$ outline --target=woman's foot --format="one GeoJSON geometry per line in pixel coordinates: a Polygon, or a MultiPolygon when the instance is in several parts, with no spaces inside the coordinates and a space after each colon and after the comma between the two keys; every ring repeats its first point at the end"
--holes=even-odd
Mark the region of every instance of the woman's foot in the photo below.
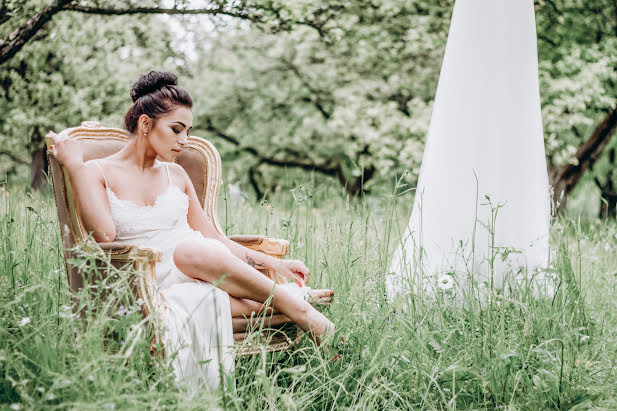
{"type": "Polygon", "coordinates": [[[313,307],[320,306],[326,306],[330,304],[334,296],[333,291],[328,289],[319,289],[317,290],[310,290],[307,296],[307,300],[313,307]]]}
{"type": "Polygon", "coordinates": [[[319,346],[329,337],[333,336],[335,331],[335,325],[322,314],[310,305],[309,311],[308,309],[305,322],[298,322],[298,325],[314,339],[319,346]]]}

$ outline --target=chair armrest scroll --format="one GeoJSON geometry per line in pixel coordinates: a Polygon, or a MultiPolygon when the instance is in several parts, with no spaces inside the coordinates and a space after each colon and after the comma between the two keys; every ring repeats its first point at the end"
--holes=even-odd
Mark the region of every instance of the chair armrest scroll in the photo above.
{"type": "Polygon", "coordinates": [[[280,258],[288,254],[289,250],[289,242],[286,240],[272,238],[261,235],[236,235],[228,237],[229,239],[252,250],[259,251],[275,257],[280,258]]]}

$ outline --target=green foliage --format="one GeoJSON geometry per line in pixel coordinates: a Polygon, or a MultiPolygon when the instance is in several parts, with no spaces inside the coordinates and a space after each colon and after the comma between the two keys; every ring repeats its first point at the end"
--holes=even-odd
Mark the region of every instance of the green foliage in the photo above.
{"type": "MultiPolygon", "coordinates": [[[[7,151],[14,157],[27,161],[30,154],[44,146],[44,136],[50,130],[57,131],[80,124],[84,120],[98,120],[109,126],[122,127],[124,114],[131,103],[128,92],[133,81],[142,73],[153,68],[179,71],[177,57],[180,62],[182,55],[172,50],[169,44],[170,35],[165,29],[161,29],[158,17],[139,19],[132,16],[94,17],[72,13],[65,13],[57,16],[43,31],[41,39],[31,42],[16,56],[3,66],[0,76],[0,138],[3,142],[2,151],[7,151]]],[[[15,166],[9,162],[4,162],[0,170],[3,174],[15,166]]]]}
{"type": "MultiPolygon", "coordinates": [[[[247,158],[234,168],[234,177],[246,174],[246,161],[257,167],[266,163],[250,154],[240,155],[244,146],[254,147],[265,157],[282,160],[306,159],[319,172],[320,165],[341,163],[343,175],[339,180],[352,180],[368,169],[376,172],[379,178],[367,182],[366,189],[375,188],[395,172],[410,171],[409,181],[413,182],[419,172],[424,140],[447,32],[452,2],[383,2],[367,7],[365,2],[346,1],[327,4],[336,11],[319,27],[299,25],[286,32],[266,33],[254,27],[235,26],[209,41],[211,45],[199,49],[199,60],[191,71],[196,74],[190,89],[199,96],[200,105],[195,109],[197,128],[212,123],[215,130],[234,137],[241,142],[240,146],[220,144],[226,159],[247,158]]],[[[281,171],[262,168],[269,180],[276,179],[281,171]]],[[[217,142],[222,141],[215,132],[209,134],[217,142]]]]}
{"type": "MultiPolygon", "coordinates": [[[[452,1],[430,2],[416,1],[398,2],[382,1],[368,5],[357,0],[327,3],[332,12],[317,25],[297,25],[284,32],[264,33],[262,27],[240,25],[228,27],[201,49],[199,60],[191,71],[196,74],[193,90],[205,98],[196,110],[198,128],[213,123],[209,137],[220,143],[224,157],[235,165],[232,178],[243,180],[248,164],[264,173],[265,184],[280,185],[280,171],[243,149],[256,148],[262,156],[282,160],[307,159],[318,170],[321,165],[341,162],[344,176],[339,181],[350,181],[368,170],[365,188],[377,190],[396,172],[410,171],[406,180],[413,185],[418,173],[452,7],[452,1]],[[232,136],[242,144],[225,145],[221,134],[232,136]]],[[[617,63],[617,18],[612,1],[598,2],[589,1],[537,2],[537,17],[541,90],[548,162],[551,168],[573,161],[576,150],[590,135],[609,109],[616,105],[617,63]]],[[[296,21],[312,13],[304,6],[290,7],[296,21]]],[[[593,172],[603,178],[606,168],[602,160],[593,172]]],[[[313,9],[326,6],[312,3],[313,9]]]]}
{"type": "Polygon", "coordinates": [[[606,0],[595,1],[578,0],[556,2],[550,1],[542,2],[536,14],[539,40],[539,55],[542,105],[548,161],[555,166],[572,162],[578,146],[589,137],[598,123],[602,120],[608,109],[616,106],[617,86],[617,7],[614,1],[606,0]]]}
{"type": "MultiPolygon", "coordinates": [[[[379,193],[394,174],[405,173],[406,181],[413,186],[417,177],[453,5],[453,0],[307,1],[266,0],[245,2],[173,2],[179,9],[211,5],[245,13],[242,18],[227,16],[159,17],[155,15],[99,16],[62,10],[12,59],[4,65],[0,77],[0,137],[7,143],[0,152],[6,158],[27,163],[29,154],[40,147],[45,131],[76,124],[87,118],[118,126],[129,102],[127,89],[138,74],[157,67],[176,71],[195,98],[195,134],[212,139],[221,150],[231,181],[242,183],[246,191],[249,182],[262,193],[306,181],[306,171],[315,170],[314,181],[348,185],[348,193],[357,194],[363,188],[379,193]]],[[[575,161],[574,154],[616,102],[617,11],[613,0],[536,0],[541,95],[549,166],[553,168],[575,161]]],[[[47,4],[41,0],[3,2],[8,18],[0,27],[0,34],[6,35],[47,4]]],[[[587,176],[587,182],[597,178],[604,184],[616,178],[614,160],[604,155],[587,176]]],[[[124,8],[137,6],[133,1],[119,0],[112,2],[84,1],[79,5],[124,8]]],[[[3,161],[1,173],[14,168],[15,161],[3,161]]],[[[170,6],[166,3],[153,0],[139,6],[170,6]]],[[[615,138],[607,149],[617,149],[615,138]]]]}

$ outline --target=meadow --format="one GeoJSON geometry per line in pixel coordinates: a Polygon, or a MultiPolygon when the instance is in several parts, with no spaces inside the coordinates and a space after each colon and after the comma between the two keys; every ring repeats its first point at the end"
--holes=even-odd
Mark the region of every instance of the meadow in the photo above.
{"type": "MultiPolygon", "coordinates": [[[[189,392],[176,385],[165,361],[149,353],[150,340],[136,304],[119,306],[81,295],[87,319],[85,325],[73,312],[61,254],[60,235],[53,198],[47,193],[30,194],[24,188],[0,185],[0,408],[5,409],[303,409],[617,409],[617,253],[617,226],[614,221],[566,217],[552,221],[550,274],[555,277],[556,291],[550,296],[535,297],[528,287],[515,287],[505,294],[495,291],[483,303],[472,299],[454,304],[446,293],[436,298],[413,297],[405,307],[386,301],[385,280],[390,256],[411,209],[410,196],[382,196],[353,201],[307,185],[279,195],[270,203],[255,204],[242,199],[233,202],[223,192],[219,207],[220,221],[228,234],[263,234],[291,241],[291,257],[304,260],[312,271],[311,287],[333,287],[336,300],[324,311],[337,325],[336,338],[322,351],[306,338],[291,352],[264,354],[237,360],[235,372],[222,390],[189,392]]],[[[120,301],[126,288],[120,273],[106,285],[120,301]]]]}

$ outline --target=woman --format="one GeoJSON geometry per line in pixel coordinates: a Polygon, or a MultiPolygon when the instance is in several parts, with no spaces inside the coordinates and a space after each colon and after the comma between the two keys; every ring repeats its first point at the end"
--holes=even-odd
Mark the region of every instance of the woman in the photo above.
{"type": "MultiPolygon", "coordinates": [[[[334,325],[289,287],[277,285],[256,269],[270,268],[302,285],[307,283],[310,273],[302,262],[278,259],[248,249],[219,234],[204,214],[191,181],[184,169],[174,162],[188,140],[193,121],[192,100],[186,91],[177,85],[176,77],[171,73],[151,72],[140,77],[131,90],[133,104],[125,116],[125,125],[131,137],[123,150],[103,159],[85,162],[78,142],[59,136],[52,147],[55,156],[68,171],[76,193],[76,203],[85,227],[98,242],[121,241],[162,250],[162,261],[156,265],[157,282],[164,301],[165,343],[170,353],[177,352],[172,363],[178,379],[193,385],[204,382],[211,386],[218,385],[220,365],[227,370],[233,369],[233,339],[231,318],[245,316],[264,309],[262,304],[269,300],[272,308],[284,318],[295,322],[317,340],[333,332],[334,325]]],[[[332,295],[331,290],[313,290],[309,297],[327,302],[332,295]]]]}

